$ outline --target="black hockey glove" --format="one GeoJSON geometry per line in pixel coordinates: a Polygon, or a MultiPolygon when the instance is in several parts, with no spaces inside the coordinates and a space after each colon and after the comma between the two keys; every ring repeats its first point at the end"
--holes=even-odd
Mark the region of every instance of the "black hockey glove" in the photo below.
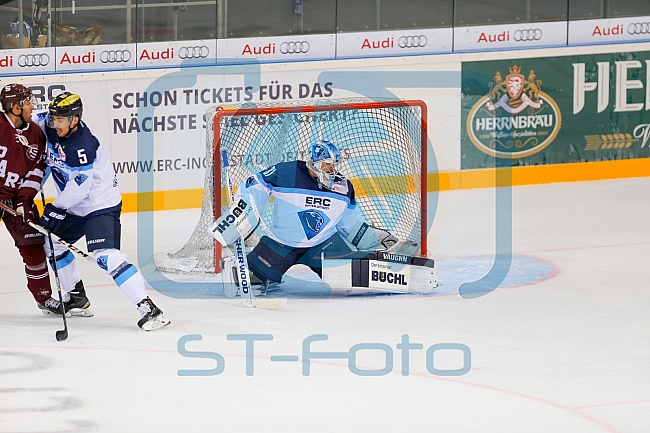
{"type": "Polygon", "coordinates": [[[43,214],[39,221],[39,224],[48,230],[52,232],[56,232],[65,218],[66,216],[66,211],[62,209],[58,208],[51,204],[46,204],[43,214]]]}

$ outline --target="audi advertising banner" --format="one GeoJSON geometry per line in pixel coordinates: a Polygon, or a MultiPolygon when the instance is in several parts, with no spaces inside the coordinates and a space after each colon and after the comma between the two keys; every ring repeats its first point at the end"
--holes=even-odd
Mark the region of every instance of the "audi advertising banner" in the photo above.
{"type": "Polygon", "coordinates": [[[650,41],[650,17],[639,17],[608,19],[595,20],[573,21],[569,22],[569,44],[593,44],[623,42],[631,42],[650,41]]]}
{"type": "Polygon", "coordinates": [[[80,46],[60,47],[56,49],[56,71],[71,71],[115,70],[118,69],[132,69],[136,67],[135,44],[117,44],[115,45],[98,45],[80,46]]]}
{"type": "Polygon", "coordinates": [[[33,74],[55,72],[55,48],[30,48],[24,49],[0,50],[0,74],[33,74]]]}
{"type": "Polygon", "coordinates": [[[304,60],[335,59],[336,35],[330,34],[326,35],[302,35],[290,36],[232,39],[217,39],[218,64],[229,64],[247,62],[258,62],[304,60]]]}
{"type": "MultiPolygon", "coordinates": [[[[346,84],[323,75],[345,71],[352,71],[365,81],[368,73],[379,73],[387,64],[385,60],[373,60],[312,63],[313,68],[306,69],[300,62],[245,68],[247,76],[242,74],[242,69],[219,66],[192,68],[179,72],[176,68],[111,72],[97,72],[69,74],[53,74],[41,76],[7,77],[0,79],[0,86],[13,82],[22,82],[33,90],[38,102],[36,112],[45,110],[49,101],[63,91],[78,93],[82,98],[84,105],[84,118],[109,154],[123,193],[143,192],[138,180],[142,173],[153,180],[152,191],[195,190],[203,188],[206,163],[206,111],[210,106],[290,101],[305,101],[375,95],[361,94],[345,89],[346,84]]],[[[443,143],[453,143],[452,137],[457,136],[457,112],[449,112],[449,108],[458,98],[445,92],[436,100],[434,95],[439,89],[424,89],[416,96],[431,106],[430,115],[436,117],[431,123],[443,143]]],[[[424,64],[420,59],[391,59],[392,67],[407,71],[411,68],[424,69],[428,72],[449,69],[449,64],[438,65],[434,57],[424,64]]],[[[396,95],[405,99],[413,97],[394,89],[396,95]]],[[[460,64],[456,61],[454,66],[459,72],[460,64]]]]}
{"type": "Polygon", "coordinates": [[[538,47],[566,46],[567,42],[567,22],[528,23],[486,26],[458,27],[454,28],[454,51],[483,51],[538,47]]]}
{"type": "Polygon", "coordinates": [[[570,163],[650,157],[650,52],[617,52],[604,54],[592,54],[471,62],[464,62],[462,68],[461,169],[494,167],[496,158],[512,160],[512,166],[570,163]]]}
{"type": "Polygon", "coordinates": [[[428,54],[435,53],[448,53],[452,51],[453,28],[443,28],[441,29],[429,29],[394,31],[342,33],[337,34],[336,49],[336,58],[367,57],[374,57],[398,55],[428,54]]]}
{"type": "Polygon", "coordinates": [[[212,65],[216,64],[217,51],[216,40],[197,40],[193,41],[160,42],[152,43],[143,43],[137,44],[137,65],[144,68],[153,67],[171,67],[180,66],[182,62],[185,65],[212,65]]]}

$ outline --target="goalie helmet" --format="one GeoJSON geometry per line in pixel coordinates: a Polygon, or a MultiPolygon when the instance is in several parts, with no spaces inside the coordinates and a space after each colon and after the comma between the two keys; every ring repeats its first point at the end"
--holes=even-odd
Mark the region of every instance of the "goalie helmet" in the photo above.
{"type": "Polygon", "coordinates": [[[22,106],[22,103],[26,100],[30,100],[34,105],[36,102],[31,90],[23,85],[18,83],[12,83],[3,87],[0,93],[0,101],[3,111],[10,112],[13,105],[17,103],[22,106]]]}
{"type": "Polygon", "coordinates": [[[56,96],[50,103],[48,109],[49,116],[48,117],[48,126],[53,127],[53,116],[68,117],[70,124],[72,124],[75,116],[78,116],[80,121],[81,120],[83,109],[83,105],[79,95],[68,92],[63,92],[56,96]]]}
{"type": "Polygon", "coordinates": [[[323,141],[312,143],[309,148],[306,163],[308,167],[316,176],[320,184],[324,187],[331,190],[335,183],[339,183],[344,177],[338,174],[340,159],[340,154],[336,146],[332,143],[323,139],[323,141]]]}

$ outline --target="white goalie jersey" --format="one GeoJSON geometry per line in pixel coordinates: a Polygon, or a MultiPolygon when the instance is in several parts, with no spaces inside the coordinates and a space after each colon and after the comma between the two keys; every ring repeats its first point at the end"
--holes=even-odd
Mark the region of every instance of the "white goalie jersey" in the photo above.
{"type": "Polygon", "coordinates": [[[308,248],[326,241],[338,231],[343,237],[347,237],[362,215],[354,197],[354,190],[350,182],[346,180],[346,185],[339,185],[338,190],[331,191],[320,187],[317,181],[311,176],[304,160],[277,164],[262,172],[251,176],[240,185],[238,195],[251,204],[258,219],[272,196],[275,200],[272,223],[265,228],[265,234],[277,242],[291,247],[308,248]]]}

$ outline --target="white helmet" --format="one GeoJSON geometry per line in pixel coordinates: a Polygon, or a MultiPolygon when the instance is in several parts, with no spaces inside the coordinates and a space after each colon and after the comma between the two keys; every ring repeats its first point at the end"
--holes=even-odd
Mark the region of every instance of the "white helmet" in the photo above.
{"type": "Polygon", "coordinates": [[[306,162],[308,168],[315,173],[320,184],[326,188],[332,190],[335,183],[340,183],[341,179],[345,179],[342,175],[337,175],[340,161],[340,153],[335,145],[328,141],[324,140],[310,144],[306,162]]]}

